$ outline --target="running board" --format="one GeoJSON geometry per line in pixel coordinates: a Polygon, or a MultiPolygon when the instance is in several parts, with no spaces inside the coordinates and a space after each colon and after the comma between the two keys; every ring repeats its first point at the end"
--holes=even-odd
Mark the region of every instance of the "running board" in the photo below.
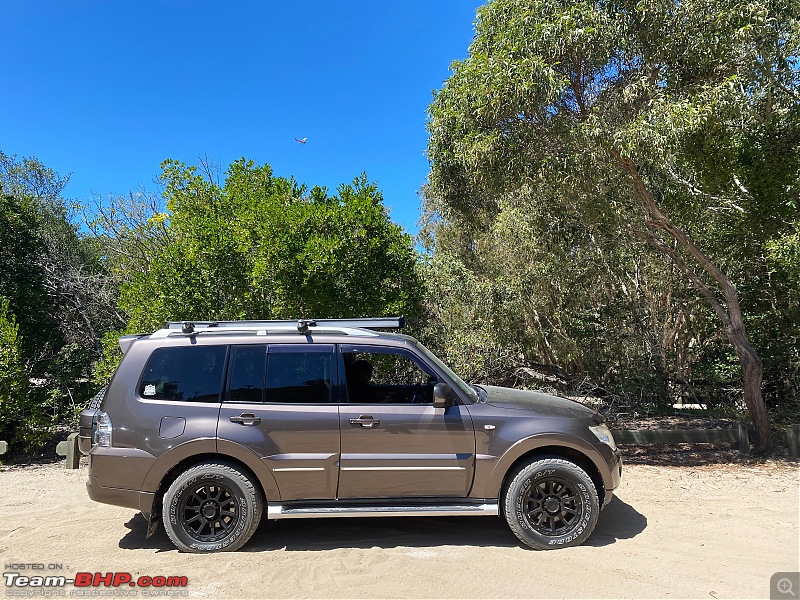
{"type": "Polygon", "coordinates": [[[383,517],[406,516],[418,517],[439,516],[495,516],[499,515],[497,502],[490,502],[482,504],[465,504],[461,505],[453,504],[441,505],[373,506],[299,506],[295,507],[279,504],[268,504],[267,511],[267,518],[272,520],[294,518],[360,517],[383,517]]]}

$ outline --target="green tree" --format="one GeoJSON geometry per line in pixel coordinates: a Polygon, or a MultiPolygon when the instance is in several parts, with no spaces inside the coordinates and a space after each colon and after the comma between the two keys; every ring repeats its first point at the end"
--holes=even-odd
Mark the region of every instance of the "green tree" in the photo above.
{"type": "Polygon", "coordinates": [[[33,369],[46,368],[47,357],[57,352],[63,344],[82,346],[90,353],[97,353],[101,336],[110,326],[121,324],[115,312],[116,295],[110,288],[101,248],[93,236],[79,236],[72,211],[62,194],[69,177],[63,177],[34,158],[19,158],[0,153],[0,188],[4,197],[0,209],[0,229],[4,234],[0,240],[0,275],[0,292],[7,296],[18,319],[27,347],[39,349],[42,359],[32,361],[41,364],[33,369]]]}
{"type": "Polygon", "coordinates": [[[0,296],[7,298],[7,314],[14,314],[15,347],[25,379],[37,382],[26,387],[28,393],[6,407],[17,406],[19,414],[14,415],[10,408],[4,412],[1,427],[19,439],[38,444],[54,424],[62,425],[74,422],[76,410],[89,395],[87,378],[91,372],[92,363],[99,355],[101,335],[114,324],[115,294],[110,293],[102,257],[94,240],[79,235],[62,192],[67,180],[34,158],[19,158],[0,153],[0,296]]]}
{"type": "Polygon", "coordinates": [[[47,346],[57,328],[50,315],[50,301],[48,297],[45,273],[40,260],[44,252],[44,245],[39,235],[40,218],[32,202],[24,196],[20,198],[4,193],[0,198],[0,296],[5,297],[13,313],[21,315],[21,319],[17,320],[23,337],[31,343],[30,351],[24,353],[29,357],[34,349],[47,346]]]}
{"type": "MultiPolygon", "coordinates": [[[[149,240],[147,257],[137,261],[133,271],[128,260],[116,264],[123,272],[119,307],[130,317],[126,331],[145,331],[160,327],[165,320],[219,320],[315,317],[357,317],[416,312],[421,295],[411,237],[390,221],[379,189],[362,175],[350,184],[341,185],[334,195],[319,187],[308,190],[293,180],[274,176],[270,167],[241,159],[228,166],[224,183],[219,184],[207,170],[169,160],[162,165],[164,211],[134,220],[144,226],[124,228],[130,248],[140,230],[149,240]]],[[[116,359],[111,356],[102,368],[105,373],[116,359]]]]}
{"type": "Polygon", "coordinates": [[[798,3],[715,0],[562,3],[554,0],[495,0],[479,10],[475,37],[466,60],[453,64],[453,73],[430,107],[430,210],[447,219],[459,219],[468,223],[492,223],[509,203],[521,211],[544,201],[578,209],[586,223],[603,223],[640,240],[670,260],[715,313],[738,359],[744,382],[744,399],[758,433],[758,450],[771,448],[769,421],[762,395],[763,364],[748,336],[740,297],[734,282],[747,271],[736,267],[783,227],[797,208],[798,144],[784,143],[798,132],[798,3]],[[754,233],[747,228],[761,219],[754,233]]]}
{"type": "Polygon", "coordinates": [[[0,297],[0,431],[5,432],[12,430],[25,411],[29,385],[22,358],[19,328],[13,313],[9,310],[9,302],[7,298],[0,297]]]}

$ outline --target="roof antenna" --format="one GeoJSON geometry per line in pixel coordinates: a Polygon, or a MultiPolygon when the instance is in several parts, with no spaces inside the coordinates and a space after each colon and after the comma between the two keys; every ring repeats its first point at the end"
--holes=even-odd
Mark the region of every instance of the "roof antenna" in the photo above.
{"type": "Polygon", "coordinates": [[[297,328],[298,332],[303,334],[307,334],[310,326],[316,326],[317,322],[313,319],[299,319],[297,324],[297,328]]]}

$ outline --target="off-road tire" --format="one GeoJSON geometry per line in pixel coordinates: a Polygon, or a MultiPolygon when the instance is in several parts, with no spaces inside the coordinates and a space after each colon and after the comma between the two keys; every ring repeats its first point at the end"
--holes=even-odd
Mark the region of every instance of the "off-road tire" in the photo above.
{"type": "Polygon", "coordinates": [[[204,462],[187,469],[171,484],[164,496],[162,507],[163,523],[168,536],[179,549],[187,552],[200,553],[236,550],[246,543],[256,530],[261,520],[263,505],[261,493],[248,477],[235,466],[219,462],[204,462]]]}
{"type": "Polygon", "coordinates": [[[514,534],[525,544],[532,548],[541,550],[580,545],[590,536],[597,522],[600,508],[597,491],[591,479],[583,469],[568,460],[556,457],[539,457],[535,460],[521,467],[514,473],[506,489],[503,501],[504,516],[514,534]]]}

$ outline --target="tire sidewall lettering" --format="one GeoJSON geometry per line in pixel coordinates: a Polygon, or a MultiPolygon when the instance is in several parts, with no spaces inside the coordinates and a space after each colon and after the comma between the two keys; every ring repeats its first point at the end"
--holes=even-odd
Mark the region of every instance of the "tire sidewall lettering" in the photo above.
{"type": "Polygon", "coordinates": [[[525,537],[533,538],[538,546],[557,547],[562,547],[582,542],[591,532],[593,519],[595,519],[594,503],[591,490],[578,476],[569,469],[552,468],[549,464],[537,468],[519,481],[513,483],[513,488],[508,491],[513,495],[510,502],[506,501],[507,510],[512,509],[511,515],[513,519],[515,528],[525,537]],[[563,483],[568,483],[575,491],[575,505],[579,512],[579,517],[570,530],[559,536],[549,536],[536,530],[531,524],[526,515],[526,500],[532,488],[551,477],[563,483]]]}
{"type": "MultiPolygon", "coordinates": [[[[256,506],[252,506],[249,498],[252,494],[252,490],[248,491],[237,478],[229,477],[223,473],[201,472],[188,477],[173,491],[168,499],[168,519],[172,536],[176,536],[186,548],[199,552],[209,552],[225,550],[232,546],[237,544],[253,525],[253,520],[256,515],[256,506]],[[190,489],[201,483],[205,485],[211,482],[217,482],[225,487],[233,497],[238,513],[238,517],[233,529],[222,539],[211,542],[204,542],[193,538],[185,529],[183,525],[180,507],[190,489]]],[[[249,484],[249,480],[242,475],[244,482],[249,484]]]]}

